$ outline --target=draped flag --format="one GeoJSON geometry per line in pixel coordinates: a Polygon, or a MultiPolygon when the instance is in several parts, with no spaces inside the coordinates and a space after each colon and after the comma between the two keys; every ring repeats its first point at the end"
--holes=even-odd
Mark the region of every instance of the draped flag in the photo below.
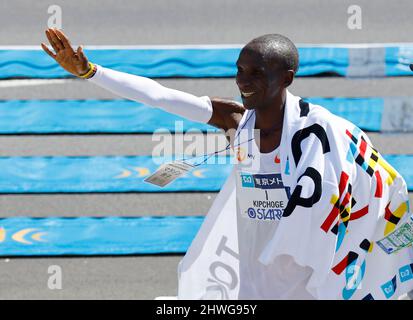
{"type": "MultiPolygon", "coordinates": [[[[279,255],[291,255],[299,265],[312,267],[313,271],[306,288],[316,299],[394,299],[413,289],[413,219],[410,213],[406,183],[399,173],[390,165],[374,147],[364,132],[350,122],[332,114],[321,106],[311,104],[288,92],[280,150],[280,159],[283,183],[292,191],[278,227],[260,255],[259,262],[269,266],[279,255]]],[[[193,299],[237,299],[239,283],[243,277],[239,275],[238,237],[244,236],[237,233],[237,218],[235,176],[233,171],[212,206],[200,230],[179,267],[179,287],[178,298],[193,299]]]]}

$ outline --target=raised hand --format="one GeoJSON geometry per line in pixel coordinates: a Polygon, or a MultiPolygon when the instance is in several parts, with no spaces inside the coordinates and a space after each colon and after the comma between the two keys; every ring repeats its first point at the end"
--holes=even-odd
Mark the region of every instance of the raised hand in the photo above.
{"type": "Polygon", "coordinates": [[[59,64],[63,68],[70,73],[76,76],[83,75],[87,73],[89,69],[89,65],[88,60],[83,51],[83,47],[79,46],[76,51],[74,51],[69,40],[66,36],[61,30],[54,28],[48,28],[45,32],[48,39],[55,53],[50,50],[45,43],[41,43],[43,50],[59,64]]]}

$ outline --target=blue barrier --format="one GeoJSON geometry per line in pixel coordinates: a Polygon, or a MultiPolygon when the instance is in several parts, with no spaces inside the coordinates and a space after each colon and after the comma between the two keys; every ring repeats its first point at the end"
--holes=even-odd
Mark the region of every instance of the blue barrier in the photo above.
{"type": "Polygon", "coordinates": [[[336,115],[348,120],[363,130],[370,131],[381,131],[382,127],[382,116],[384,111],[385,105],[384,99],[379,97],[369,98],[344,98],[340,97],[334,98],[310,97],[312,98],[303,98],[307,101],[311,103],[320,105],[336,115]]]}
{"type": "Polygon", "coordinates": [[[52,217],[42,218],[14,217],[0,219],[0,256],[40,256],[63,255],[117,255],[140,254],[185,253],[200,227],[204,218],[199,216],[183,217],[167,216],[169,217],[109,217],[99,218],[87,217],[65,218],[52,217]]]}
{"type": "Polygon", "coordinates": [[[385,76],[399,76],[412,75],[412,71],[410,69],[409,64],[413,62],[413,45],[409,45],[393,46],[389,46],[385,47],[385,63],[386,69],[385,76]]]}
{"type": "MultiPolygon", "coordinates": [[[[191,191],[219,191],[231,169],[230,157],[213,157],[207,163],[200,166],[163,188],[144,182],[144,179],[154,172],[159,167],[158,163],[169,162],[172,157],[130,156],[98,156],[94,157],[0,157],[0,193],[78,193],[101,192],[168,192],[191,191]],[[214,163],[218,163],[213,165],[208,163],[214,163]]],[[[199,158],[194,162],[201,162],[203,158],[199,158]]]]}
{"type": "MultiPolygon", "coordinates": [[[[159,167],[153,161],[168,162],[171,158],[161,158],[146,156],[109,156],[107,157],[0,157],[0,193],[80,193],[103,192],[172,192],[195,191],[216,192],[220,190],[231,170],[232,166],[230,157],[213,157],[206,163],[194,169],[165,187],[161,188],[144,182],[145,178],[155,171],[159,167]]],[[[384,157],[406,180],[409,190],[413,191],[413,172],[412,167],[413,155],[385,155],[384,157]]],[[[195,162],[201,162],[200,157],[195,162]]]]}
{"type": "MultiPolygon", "coordinates": [[[[209,125],[193,122],[158,109],[129,100],[4,100],[0,102],[0,134],[26,134],[49,133],[152,133],[161,129],[170,132],[196,130],[218,132],[219,130],[209,125]],[[175,121],[183,121],[180,125],[176,127],[175,121]]],[[[333,113],[350,121],[362,129],[369,131],[381,131],[382,116],[387,103],[383,98],[331,98],[311,97],[304,100],[323,106],[333,113]]],[[[392,113],[398,112],[392,104],[392,113]]]]}
{"type": "Polygon", "coordinates": [[[137,102],[125,100],[2,100],[0,104],[0,134],[27,134],[50,133],[151,133],[161,130],[166,130],[170,132],[196,130],[218,132],[219,130],[206,124],[193,122],[183,118],[137,102]],[[175,121],[181,121],[180,125],[176,127],[175,121]]]}
{"type": "MultiPolygon", "coordinates": [[[[242,46],[189,47],[158,49],[153,48],[117,49],[106,49],[102,47],[98,49],[91,49],[85,48],[85,52],[89,59],[96,63],[116,70],[148,77],[233,77],[236,73],[235,62],[242,46]]],[[[299,46],[300,62],[298,76],[311,76],[326,73],[330,73],[342,76],[369,77],[374,76],[391,76],[412,75],[408,65],[413,61],[411,53],[413,46],[409,44],[403,45],[380,45],[368,47],[344,46],[299,46]]],[[[22,77],[27,78],[55,78],[70,77],[71,75],[61,68],[45,53],[40,49],[0,49],[0,78],[22,77]]]]}
{"type": "MultiPolygon", "coordinates": [[[[239,48],[229,49],[168,49],[97,49],[97,50],[85,48],[85,53],[90,60],[100,65],[120,71],[148,77],[174,77],[178,76],[187,77],[231,77],[234,73],[234,63],[239,52],[239,48]]],[[[37,78],[59,78],[72,76],[62,68],[42,50],[0,50],[0,78],[20,77],[37,78]]]]}

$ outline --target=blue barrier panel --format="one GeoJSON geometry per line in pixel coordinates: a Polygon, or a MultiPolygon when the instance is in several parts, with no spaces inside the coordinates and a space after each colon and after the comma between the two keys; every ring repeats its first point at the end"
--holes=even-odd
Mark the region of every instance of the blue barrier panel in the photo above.
{"type": "MultiPolygon", "coordinates": [[[[185,49],[112,49],[89,49],[85,48],[85,53],[89,60],[106,67],[120,71],[148,77],[174,77],[178,76],[187,77],[229,77],[234,75],[235,69],[235,62],[239,53],[239,48],[219,49],[193,49],[189,48],[185,49]]],[[[33,50],[0,50],[0,78],[20,77],[37,78],[53,78],[72,77],[72,75],[63,69],[42,50],[33,50]]]]}
{"type": "MultiPolygon", "coordinates": [[[[232,166],[230,157],[212,157],[207,163],[197,167],[180,178],[163,188],[158,187],[143,181],[147,176],[155,171],[158,167],[153,160],[167,162],[171,158],[153,158],[149,156],[109,156],[107,157],[0,157],[0,193],[77,193],[100,192],[163,192],[196,191],[214,192],[219,191],[230,171],[232,166]]],[[[413,190],[413,173],[412,169],[413,155],[387,155],[383,156],[406,180],[409,190],[413,190]]],[[[201,162],[200,157],[195,162],[201,162]]]]}
{"type": "Polygon", "coordinates": [[[342,76],[346,76],[350,61],[349,58],[349,52],[348,48],[336,47],[313,47],[310,46],[306,47],[298,47],[299,55],[299,68],[297,76],[312,76],[324,73],[330,73],[342,76]]]}
{"type": "Polygon", "coordinates": [[[167,216],[169,217],[107,217],[101,218],[87,217],[65,218],[52,217],[42,218],[16,217],[0,219],[0,256],[37,256],[60,255],[116,255],[139,254],[185,253],[200,227],[204,218],[199,216],[183,217],[167,216]]]}
{"type": "MultiPolygon", "coordinates": [[[[197,167],[182,177],[163,188],[144,182],[145,178],[156,171],[159,166],[157,163],[169,162],[172,157],[130,156],[97,156],[95,157],[0,157],[0,193],[76,193],[99,192],[166,192],[189,191],[219,191],[231,169],[231,157],[212,157],[207,163],[197,167]]],[[[201,162],[203,158],[199,158],[189,163],[196,163],[201,162]]]]}
{"type": "MultiPolygon", "coordinates": [[[[90,60],[96,63],[116,70],[148,77],[233,77],[236,73],[235,63],[239,55],[241,46],[215,45],[217,46],[181,46],[158,48],[149,47],[131,48],[110,48],[104,47],[85,49],[86,54],[90,60]]],[[[326,73],[352,77],[375,77],[412,75],[408,65],[413,62],[413,44],[388,45],[384,44],[350,45],[315,45],[299,46],[300,64],[297,76],[311,76],[326,73]]],[[[40,49],[22,47],[18,48],[0,47],[0,78],[12,78],[16,77],[33,78],[52,78],[73,77],[57,65],[49,56],[40,49]]]]}
{"type": "Polygon", "coordinates": [[[186,119],[134,101],[122,100],[2,100],[0,104],[0,133],[5,134],[69,133],[151,133],[162,130],[185,132],[189,130],[196,130],[218,132],[219,130],[209,125],[190,121],[186,119]],[[181,121],[178,125],[175,121],[181,121]]]}
{"type": "Polygon", "coordinates": [[[409,64],[413,62],[413,46],[392,46],[386,47],[385,54],[386,76],[401,76],[412,75],[412,71],[410,69],[409,64]]]}
{"type": "Polygon", "coordinates": [[[332,98],[312,97],[310,98],[305,98],[305,100],[311,103],[320,105],[335,114],[351,122],[363,130],[372,131],[381,131],[382,116],[384,109],[384,99],[379,97],[371,98],[332,98]]]}
{"type": "Polygon", "coordinates": [[[413,192],[413,155],[385,155],[384,157],[387,162],[395,169],[396,169],[406,182],[408,190],[413,192]]]}
{"type": "MultiPolygon", "coordinates": [[[[186,132],[190,130],[197,130],[215,132],[220,130],[206,124],[193,122],[166,112],[162,110],[129,100],[4,100],[0,101],[0,134],[7,134],[68,133],[152,133],[161,129],[173,132],[186,132]],[[175,121],[182,121],[180,124],[175,121]]],[[[333,98],[311,97],[304,100],[323,106],[333,113],[350,121],[362,129],[370,131],[380,131],[384,104],[383,98],[333,98]]]]}
{"type": "MultiPolygon", "coordinates": [[[[151,48],[123,49],[85,49],[85,53],[91,61],[106,67],[133,74],[149,77],[233,77],[236,73],[235,63],[239,55],[241,47],[216,46],[212,48],[189,47],[158,49],[151,48]]],[[[0,78],[24,77],[29,78],[54,78],[71,77],[73,76],[64,70],[41,49],[4,49],[0,48],[0,78]]],[[[315,47],[299,47],[300,67],[297,76],[307,76],[325,73],[332,73],[342,76],[346,76],[349,63],[349,49],[341,47],[315,47]]]]}

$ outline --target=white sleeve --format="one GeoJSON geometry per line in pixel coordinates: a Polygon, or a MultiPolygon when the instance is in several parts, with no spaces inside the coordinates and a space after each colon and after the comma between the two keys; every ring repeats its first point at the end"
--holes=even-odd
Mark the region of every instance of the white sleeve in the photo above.
{"type": "Polygon", "coordinates": [[[207,123],[210,119],[212,115],[212,102],[208,96],[198,97],[189,93],[165,87],[159,83],[149,78],[139,76],[121,72],[110,69],[97,65],[97,70],[94,76],[87,80],[124,98],[140,102],[147,105],[160,108],[166,111],[183,117],[190,120],[203,123],[207,123]]]}

